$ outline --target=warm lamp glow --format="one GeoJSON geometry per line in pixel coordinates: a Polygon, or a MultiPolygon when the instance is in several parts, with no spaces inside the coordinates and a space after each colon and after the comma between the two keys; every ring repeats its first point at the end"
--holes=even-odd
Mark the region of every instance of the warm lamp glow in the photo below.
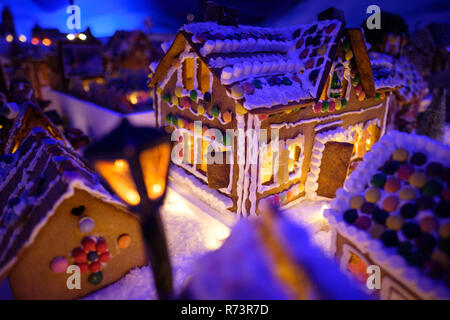
{"type": "Polygon", "coordinates": [[[13,35],[9,34],[6,36],[6,41],[8,42],[12,42],[14,39],[13,35]]]}
{"type": "Polygon", "coordinates": [[[47,38],[45,38],[42,40],[42,44],[45,46],[50,46],[51,44],[51,40],[47,38]]]}
{"type": "Polygon", "coordinates": [[[86,40],[87,38],[87,36],[85,34],[81,33],[78,35],[78,38],[81,40],[86,40]]]}
{"type": "Polygon", "coordinates": [[[66,37],[69,41],[70,39],[70,41],[75,39],[75,35],[73,34],[67,34],[66,37]]]}
{"type": "Polygon", "coordinates": [[[39,43],[39,39],[37,38],[32,38],[31,43],[34,45],[38,45],[39,43]]]}
{"type": "Polygon", "coordinates": [[[25,35],[20,35],[18,39],[19,39],[20,42],[26,42],[27,39],[25,35]]]}
{"type": "Polygon", "coordinates": [[[139,158],[141,165],[146,187],[147,188],[148,196],[150,199],[154,200],[162,196],[166,187],[166,177],[168,168],[168,164],[170,155],[170,146],[167,144],[162,144],[162,145],[142,152],[139,158]]]}
{"type": "Polygon", "coordinates": [[[103,176],[118,195],[126,202],[131,205],[136,205],[140,203],[140,197],[138,193],[135,185],[133,181],[128,163],[124,159],[120,159],[113,161],[96,161],[95,166],[96,170],[103,176]]]}

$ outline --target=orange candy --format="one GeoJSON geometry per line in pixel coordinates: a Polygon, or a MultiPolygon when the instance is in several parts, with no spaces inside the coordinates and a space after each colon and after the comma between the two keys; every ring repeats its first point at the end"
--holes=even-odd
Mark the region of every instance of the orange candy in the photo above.
{"type": "Polygon", "coordinates": [[[397,209],[399,202],[398,198],[395,196],[390,196],[386,198],[385,198],[382,203],[383,209],[389,212],[391,212],[397,209]]]}
{"type": "Polygon", "coordinates": [[[350,204],[351,208],[355,209],[359,209],[363,204],[365,200],[364,199],[363,197],[359,195],[354,195],[350,200],[350,204]]]}
{"type": "Polygon", "coordinates": [[[117,243],[119,247],[119,248],[124,249],[128,247],[131,243],[132,239],[131,238],[128,234],[123,234],[118,238],[117,243]]]}
{"type": "Polygon", "coordinates": [[[414,186],[417,187],[421,188],[422,187],[426,184],[427,180],[426,175],[422,172],[414,172],[409,178],[409,183],[414,186]]]}
{"type": "Polygon", "coordinates": [[[399,192],[399,196],[401,200],[411,200],[415,198],[416,198],[416,189],[411,187],[406,187],[400,190],[402,191],[399,192]]]}
{"type": "Polygon", "coordinates": [[[389,179],[388,179],[384,186],[385,190],[388,192],[393,193],[399,190],[401,186],[401,184],[399,180],[397,178],[393,177],[389,179]]]}

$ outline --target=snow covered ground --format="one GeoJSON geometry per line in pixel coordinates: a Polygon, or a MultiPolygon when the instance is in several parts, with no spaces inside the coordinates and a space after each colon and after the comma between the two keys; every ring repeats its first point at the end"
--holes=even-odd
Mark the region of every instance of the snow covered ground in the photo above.
{"type": "MultiPolygon", "coordinates": [[[[182,196],[173,185],[168,191],[165,203],[161,212],[165,226],[173,270],[175,291],[180,292],[191,274],[193,265],[200,256],[212,250],[219,248],[230,232],[230,228],[207,213],[208,207],[195,198],[186,199],[186,194],[182,196]]],[[[155,299],[156,297],[151,270],[149,266],[136,268],[117,282],[90,295],[85,299],[115,299],[120,300],[135,299],[155,299]]],[[[316,201],[304,200],[285,210],[287,214],[296,223],[307,225],[313,235],[313,239],[327,252],[330,244],[330,236],[327,223],[322,214],[323,210],[326,206],[326,201],[316,201]]],[[[12,295],[5,280],[0,286],[0,299],[11,299],[12,295]]]]}

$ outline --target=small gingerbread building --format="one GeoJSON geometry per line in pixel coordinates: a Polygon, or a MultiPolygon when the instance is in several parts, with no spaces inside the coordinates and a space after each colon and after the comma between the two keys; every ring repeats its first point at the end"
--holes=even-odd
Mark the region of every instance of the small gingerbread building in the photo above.
{"type": "Polygon", "coordinates": [[[427,137],[391,131],[372,147],[372,151],[364,155],[364,160],[348,178],[343,188],[338,190],[336,197],[325,214],[332,228],[332,250],[340,265],[342,271],[355,276],[365,286],[368,275],[367,266],[376,265],[380,267],[380,288],[369,292],[382,299],[450,299],[450,169],[449,165],[450,153],[449,147],[427,137]]]}
{"type": "Polygon", "coordinates": [[[131,268],[143,265],[147,262],[138,218],[127,210],[103,185],[98,175],[90,169],[72,150],[40,128],[35,128],[12,156],[15,162],[8,174],[4,177],[0,187],[0,280],[7,276],[13,295],[17,299],[72,299],[82,297],[111,283],[116,281],[127,273],[131,268]],[[78,265],[81,277],[80,288],[70,289],[67,283],[70,275],[66,271],[70,265],[78,265]]]}
{"type": "Polygon", "coordinates": [[[183,26],[179,31],[172,45],[158,66],[150,83],[154,90],[154,106],[157,126],[184,133],[179,141],[186,146],[180,154],[184,160],[172,172],[177,180],[185,182],[205,201],[216,208],[232,211],[243,216],[255,215],[260,201],[270,201],[285,205],[303,197],[333,197],[353,166],[384,132],[387,111],[386,106],[393,87],[375,89],[370,62],[361,29],[344,29],[343,12],[331,9],[319,14],[319,21],[283,29],[223,25],[213,22],[194,23],[183,26]],[[266,143],[256,134],[245,138],[245,155],[238,159],[235,139],[225,133],[229,129],[236,131],[257,132],[279,130],[279,151],[272,151],[270,132],[266,143]],[[200,145],[202,156],[199,161],[185,160],[186,154],[194,154],[194,121],[202,121],[203,138],[200,145]],[[214,146],[215,152],[222,152],[234,160],[233,164],[222,165],[207,164],[208,146],[214,146]],[[209,129],[218,129],[221,133],[220,137],[211,136],[209,129]]]}

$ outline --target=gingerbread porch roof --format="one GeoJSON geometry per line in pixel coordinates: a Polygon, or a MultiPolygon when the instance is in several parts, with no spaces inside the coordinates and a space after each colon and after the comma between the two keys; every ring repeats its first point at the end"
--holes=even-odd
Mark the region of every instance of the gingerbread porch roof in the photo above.
{"type": "Polygon", "coordinates": [[[23,249],[31,245],[39,232],[45,225],[63,199],[72,195],[75,189],[85,190],[93,196],[101,199],[119,207],[123,208],[123,204],[112,195],[104,186],[99,176],[87,166],[85,162],[78,157],[73,150],[63,145],[61,141],[54,139],[43,129],[36,127],[13,155],[15,164],[3,178],[0,187],[0,229],[0,277],[1,279],[17,260],[23,249]]]}
{"type": "Polygon", "coordinates": [[[331,226],[335,227],[340,234],[348,239],[362,252],[368,252],[373,262],[397,278],[425,299],[450,298],[450,169],[448,161],[450,157],[450,148],[426,137],[393,131],[386,135],[364,156],[364,160],[348,178],[343,187],[337,191],[336,196],[325,215],[331,226]]]}
{"type": "MultiPolygon", "coordinates": [[[[167,53],[159,64],[150,83],[151,87],[164,82],[174,59],[180,56],[183,51],[192,49],[227,89],[230,95],[233,87],[242,88],[243,94],[237,98],[248,111],[279,106],[308,103],[319,99],[333,63],[337,58],[337,50],[338,44],[344,34],[344,23],[338,20],[324,20],[292,27],[279,29],[248,26],[225,26],[212,22],[208,22],[189,24],[182,27],[167,53]]],[[[374,89],[372,75],[363,36],[360,29],[349,29],[348,33],[352,47],[358,47],[357,63],[366,63],[365,76],[361,75],[361,81],[369,97],[374,95],[374,89]]]]}

